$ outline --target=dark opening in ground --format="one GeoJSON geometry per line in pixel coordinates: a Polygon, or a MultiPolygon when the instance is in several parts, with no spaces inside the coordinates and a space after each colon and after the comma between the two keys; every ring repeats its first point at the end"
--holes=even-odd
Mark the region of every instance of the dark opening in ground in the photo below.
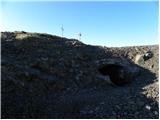
{"type": "Polygon", "coordinates": [[[111,81],[115,84],[118,85],[122,85],[128,82],[126,81],[125,76],[125,70],[123,66],[112,64],[108,64],[106,65],[105,65],[99,68],[98,71],[103,75],[108,75],[109,76],[111,81]]]}

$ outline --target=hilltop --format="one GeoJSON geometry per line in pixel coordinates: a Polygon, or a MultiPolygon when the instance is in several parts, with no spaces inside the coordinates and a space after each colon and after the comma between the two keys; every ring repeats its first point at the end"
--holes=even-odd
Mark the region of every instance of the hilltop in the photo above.
{"type": "Polygon", "coordinates": [[[103,118],[107,119],[111,118],[158,118],[159,115],[158,106],[159,93],[158,88],[158,74],[159,68],[158,59],[159,55],[158,51],[159,47],[158,45],[125,47],[117,48],[87,45],[75,39],[69,39],[47,34],[33,33],[23,32],[1,32],[1,90],[2,118],[99,118],[103,118]],[[152,54],[146,58],[144,57],[148,51],[152,54]]]}

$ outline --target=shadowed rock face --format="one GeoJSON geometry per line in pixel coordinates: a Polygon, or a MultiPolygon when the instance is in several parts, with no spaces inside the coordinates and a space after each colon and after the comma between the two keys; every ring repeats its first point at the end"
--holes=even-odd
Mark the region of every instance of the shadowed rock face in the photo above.
{"type": "MultiPolygon", "coordinates": [[[[135,48],[129,49],[131,48],[109,48],[97,46],[86,45],[79,41],[78,40],[63,38],[56,36],[45,34],[21,32],[5,32],[1,34],[1,46],[2,50],[1,61],[1,89],[2,93],[1,97],[2,101],[1,103],[2,107],[2,118],[58,118],[125,118],[158,118],[158,87],[154,85],[154,80],[159,79],[151,71],[157,74],[158,70],[158,57],[157,53],[151,58],[145,61],[143,65],[148,69],[146,69],[134,64],[135,56],[138,54],[135,48]],[[109,81],[118,86],[108,85],[109,81]],[[148,88],[152,83],[153,85],[148,88]],[[147,65],[151,65],[151,68],[147,65]]],[[[139,49],[139,53],[144,49],[139,49]]],[[[152,47],[156,49],[158,47],[152,47]]]]}

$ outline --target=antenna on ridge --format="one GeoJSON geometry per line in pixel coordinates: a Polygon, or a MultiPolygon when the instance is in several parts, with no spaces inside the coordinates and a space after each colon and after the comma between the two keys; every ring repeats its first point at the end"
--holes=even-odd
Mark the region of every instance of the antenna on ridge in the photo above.
{"type": "Polygon", "coordinates": [[[82,34],[80,33],[77,35],[79,36],[79,40],[81,40],[81,38],[82,34]]]}
{"type": "Polygon", "coordinates": [[[62,33],[62,37],[63,37],[64,27],[63,29],[63,25],[62,23],[61,29],[62,33]]]}

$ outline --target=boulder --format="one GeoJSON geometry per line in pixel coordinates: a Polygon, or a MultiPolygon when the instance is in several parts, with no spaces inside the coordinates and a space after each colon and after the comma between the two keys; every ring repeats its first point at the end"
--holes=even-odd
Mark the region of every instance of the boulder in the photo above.
{"type": "Polygon", "coordinates": [[[145,61],[153,57],[153,53],[151,51],[147,51],[144,55],[143,57],[144,61],[145,61]]]}
{"type": "Polygon", "coordinates": [[[137,54],[135,58],[135,61],[134,62],[139,65],[144,65],[145,63],[144,59],[144,55],[137,54]]]}

